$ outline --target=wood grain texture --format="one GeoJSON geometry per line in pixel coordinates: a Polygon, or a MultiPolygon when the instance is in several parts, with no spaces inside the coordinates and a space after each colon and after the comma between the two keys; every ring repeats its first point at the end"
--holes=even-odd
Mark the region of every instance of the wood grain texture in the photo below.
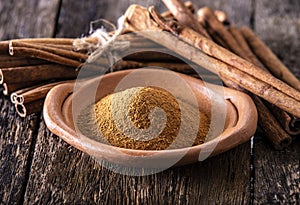
{"type": "Polygon", "coordinates": [[[0,204],[11,204],[20,203],[23,199],[23,195],[25,191],[27,180],[27,172],[30,166],[30,155],[33,150],[32,149],[33,144],[36,133],[37,117],[33,116],[29,117],[24,120],[17,116],[16,112],[14,111],[14,107],[8,100],[1,97],[0,100],[0,109],[1,113],[0,120],[0,186],[0,204]]]}
{"type": "Polygon", "coordinates": [[[1,15],[0,20],[0,39],[3,40],[16,38],[39,37],[52,37],[54,34],[54,27],[58,10],[59,0],[54,0],[50,1],[46,0],[34,1],[36,0],[26,1],[20,1],[14,0],[10,1],[8,0],[4,0],[0,2],[0,11],[1,15]]]}
{"type": "Polygon", "coordinates": [[[292,145],[288,148],[282,151],[274,151],[265,141],[257,140],[255,146],[255,204],[295,204],[299,203],[300,199],[300,172],[299,174],[300,166],[300,139],[294,141],[292,145]]]}
{"type": "Polygon", "coordinates": [[[93,0],[81,1],[63,0],[61,6],[58,21],[56,37],[79,37],[88,35],[90,27],[90,22],[99,19],[104,18],[106,9],[104,9],[108,7],[108,1],[95,1],[93,0]]]}
{"type": "Polygon", "coordinates": [[[259,36],[274,52],[293,73],[300,79],[300,68],[299,64],[300,60],[299,58],[300,54],[300,0],[289,0],[284,2],[277,0],[270,2],[266,0],[261,1],[257,1],[256,7],[255,18],[255,31],[259,36]]]}
{"type": "MultiPolygon", "coordinates": [[[[255,202],[258,204],[299,204],[300,200],[300,143],[299,138],[294,139],[292,146],[282,151],[274,151],[265,140],[256,139],[255,150],[255,202]]],[[[282,1],[278,0],[273,1],[262,0],[256,1],[255,24],[255,31],[266,43],[293,72],[300,79],[300,37],[300,2],[297,0],[282,1]]]]}
{"type": "Polygon", "coordinates": [[[203,162],[192,165],[170,169],[160,173],[152,175],[140,177],[134,176],[127,176],[115,173],[110,169],[102,167],[89,156],[75,149],[61,140],[60,138],[49,133],[43,122],[40,128],[29,180],[25,197],[25,204],[38,204],[42,203],[53,204],[69,203],[82,204],[196,204],[209,202],[216,204],[249,204],[249,163],[240,163],[240,159],[246,162],[249,156],[248,152],[241,152],[242,149],[246,150],[250,148],[245,144],[231,151],[207,160],[203,162]]]}

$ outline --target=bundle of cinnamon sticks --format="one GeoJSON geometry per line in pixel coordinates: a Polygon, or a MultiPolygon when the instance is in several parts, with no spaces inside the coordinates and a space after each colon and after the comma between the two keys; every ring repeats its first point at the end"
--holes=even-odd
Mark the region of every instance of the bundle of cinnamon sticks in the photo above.
{"type": "MultiPolygon", "coordinates": [[[[157,66],[196,76],[194,68],[172,55],[165,54],[171,51],[191,62],[205,68],[210,72],[217,74],[227,86],[245,92],[251,96],[257,107],[259,114],[259,124],[266,136],[277,150],[288,146],[292,141],[292,136],[300,136],[300,82],[264,43],[254,33],[250,28],[238,28],[232,25],[224,12],[205,7],[198,10],[195,15],[196,10],[191,2],[184,2],[180,0],[162,0],[169,10],[161,14],[157,13],[154,7],[146,8],[135,5],[130,6],[125,14],[125,19],[121,34],[117,37],[129,41],[131,49],[164,47],[161,49],[168,49],[168,52],[156,52],[152,51],[138,52],[125,57],[113,65],[113,71],[122,69],[139,68],[150,66],[157,66]],[[138,33],[138,35],[122,35],[127,33],[138,33]]],[[[32,113],[41,111],[44,99],[51,88],[61,83],[76,79],[82,66],[96,49],[101,45],[101,41],[94,36],[81,39],[53,38],[43,39],[20,39],[0,42],[0,83],[4,88],[3,94],[10,95],[11,100],[15,105],[17,112],[24,117],[32,113]]],[[[92,77],[103,73],[103,67],[102,58],[97,58],[96,69],[92,69],[85,77],[92,77]]]]}
{"type": "MultiPolygon", "coordinates": [[[[77,79],[81,67],[86,61],[91,53],[98,47],[100,42],[97,38],[88,37],[80,39],[54,38],[19,39],[0,42],[0,83],[3,87],[3,94],[9,96],[14,105],[18,114],[23,117],[42,110],[44,100],[50,89],[59,84],[68,82],[77,79]]],[[[139,68],[149,66],[158,66],[171,69],[175,71],[186,73],[193,73],[192,68],[188,65],[170,55],[154,52],[139,52],[128,56],[115,64],[113,70],[127,69],[132,68],[139,68]]],[[[134,35],[133,39],[120,39],[125,40],[130,40],[132,49],[136,49],[143,47],[153,48],[159,46],[153,42],[134,35]]],[[[106,62],[97,62],[96,66],[89,72],[85,71],[83,77],[92,77],[103,74],[102,69],[106,62]]]]}
{"type": "Polygon", "coordinates": [[[125,15],[127,17],[124,28],[124,33],[129,32],[139,32],[146,37],[167,47],[168,48],[219,75],[227,86],[248,93],[253,99],[257,106],[259,114],[259,123],[265,134],[272,143],[276,149],[281,149],[289,145],[292,140],[291,136],[297,136],[300,132],[299,120],[300,114],[300,97],[299,99],[300,82],[282,63],[266,45],[248,28],[236,28],[233,26],[225,27],[229,22],[224,12],[214,11],[209,8],[202,8],[197,12],[198,18],[196,18],[181,0],[163,0],[172,15],[166,18],[156,12],[152,6],[148,9],[137,6],[132,6],[127,11],[125,15]],[[141,32],[146,30],[154,32],[141,32]]]}
{"type": "Polygon", "coordinates": [[[43,101],[48,91],[57,84],[62,83],[66,80],[75,79],[78,73],[76,69],[78,67],[87,59],[87,55],[82,51],[77,52],[73,51],[73,39],[52,39],[41,38],[37,39],[20,39],[0,42],[0,84],[4,86],[3,95],[11,95],[11,100],[15,105],[16,110],[20,116],[24,117],[32,113],[40,111],[43,105],[43,101]]]}

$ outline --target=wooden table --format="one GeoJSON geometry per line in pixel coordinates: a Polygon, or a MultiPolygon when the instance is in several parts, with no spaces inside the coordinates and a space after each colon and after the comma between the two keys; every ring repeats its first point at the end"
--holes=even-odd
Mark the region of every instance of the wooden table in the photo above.
{"type": "MultiPolygon", "coordinates": [[[[192,165],[170,169],[157,174],[142,177],[124,176],[102,167],[86,154],[77,150],[49,132],[45,125],[41,114],[35,114],[23,119],[18,116],[8,98],[1,96],[0,101],[1,108],[0,126],[0,204],[60,204],[64,203],[71,204],[247,204],[251,203],[266,204],[283,203],[300,204],[300,176],[299,172],[300,146],[299,136],[288,149],[280,151],[275,151],[264,138],[263,134],[259,131],[255,134],[254,147],[254,159],[250,154],[251,150],[250,141],[232,150],[204,161],[192,165]],[[249,171],[252,165],[255,171],[249,171]]],[[[139,2],[138,0],[92,0],[82,1],[62,0],[18,1],[2,0],[0,4],[0,40],[29,37],[77,37],[87,33],[89,29],[89,22],[99,18],[105,18],[114,22],[123,13],[130,3],[139,2]]],[[[231,20],[238,26],[250,26],[275,52],[283,61],[300,78],[300,0],[283,1],[279,0],[242,0],[214,0],[194,0],[194,4],[199,7],[205,5],[224,10],[228,13],[231,20]]],[[[141,2],[147,6],[154,4],[162,8],[162,2],[149,0],[141,2]]]]}

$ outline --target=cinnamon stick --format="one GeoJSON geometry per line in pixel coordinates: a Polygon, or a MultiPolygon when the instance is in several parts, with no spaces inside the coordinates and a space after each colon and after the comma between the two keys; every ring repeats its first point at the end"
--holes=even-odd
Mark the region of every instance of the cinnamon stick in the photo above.
{"type": "Polygon", "coordinates": [[[268,101],[276,105],[286,111],[294,114],[298,116],[300,116],[300,102],[289,96],[285,95],[285,93],[280,92],[275,88],[269,85],[257,78],[249,76],[246,73],[239,70],[234,67],[230,66],[228,66],[228,68],[223,70],[219,72],[220,76],[230,80],[234,82],[245,89],[258,96],[263,98],[268,101]],[[281,100],[284,99],[284,101],[281,100]]]}
{"type": "Polygon", "coordinates": [[[178,60],[173,62],[157,61],[151,60],[153,61],[136,61],[127,59],[121,60],[120,60],[112,65],[110,65],[107,61],[100,59],[98,59],[98,61],[87,64],[84,68],[85,69],[89,69],[95,72],[96,73],[103,73],[105,69],[105,67],[107,71],[109,67],[114,71],[126,69],[140,68],[151,67],[157,67],[161,68],[168,69],[179,72],[188,74],[195,73],[195,70],[190,65],[183,62],[178,62],[178,60]]]}
{"type": "Polygon", "coordinates": [[[211,36],[212,40],[219,45],[227,49],[229,49],[228,45],[227,44],[219,35],[215,34],[213,30],[211,28],[207,27],[206,29],[211,36]]]}
{"type": "Polygon", "coordinates": [[[216,38],[221,38],[222,42],[223,45],[224,43],[226,48],[227,48],[236,54],[237,54],[245,59],[246,55],[242,49],[240,47],[232,35],[217,18],[214,13],[213,10],[208,7],[204,7],[200,9],[199,9],[197,13],[198,17],[198,21],[204,26],[209,28],[211,28],[207,30],[210,31],[210,35],[216,38]]]}
{"type": "Polygon", "coordinates": [[[276,118],[284,128],[287,133],[293,136],[300,136],[300,118],[298,118],[280,109],[276,106],[272,104],[269,104],[269,106],[272,111],[272,112],[276,118]]]}
{"type": "MultiPolygon", "coordinates": [[[[35,43],[37,44],[32,43],[28,43],[32,45],[37,45],[43,47],[48,47],[61,49],[69,51],[74,51],[76,50],[74,46],[75,45],[64,45],[56,44],[52,44],[38,43],[39,44],[35,43]]],[[[22,41],[21,43],[23,43],[22,41]]],[[[26,44],[28,44],[27,42],[26,44]]],[[[76,52],[78,52],[77,50],[76,52]]]]}
{"type": "Polygon", "coordinates": [[[24,117],[29,116],[31,114],[39,112],[42,110],[44,102],[44,99],[40,99],[40,100],[35,101],[25,104],[15,104],[15,108],[19,116],[24,117]]]}
{"type": "Polygon", "coordinates": [[[6,68],[13,67],[24,66],[33,65],[44,64],[47,62],[39,59],[31,58],[17,57],[6,55],[0,55],[0,68],[6,68]]]}
{"type": "MultiPolygon", "coordinates": [[[[185,7],[193,14],[194,14],[195,10],[193,3],[191,1],[188,1],[184,2],[185,7]]],[[[169,11],[167,11],[162,13],[161,12],[161,16],[165,18],[174,18],[173,14],[169,11]]]]}
{"type": "MultiPolygon", "coordinates": [[[[74,40],[75,39],[63,38],[30,38],[26,39],[15,39],[14,42],[34,43],[48,44],[59,45],[72,45],[74,40]]],[[[0,43],[0,54],[6,54],[9,48],[9,45],[10,41],[3,41],[1,42],[0,43]]]]}
{"type": "Polygon", "coordinates": [[[31,48],[40,50],[52,53],[60,56],[65,57],[72,59],[79,60],[86,60],[88,56],[88,55],[77,52],[75,52],[71,50],[66,50],[56,47],[54,48],[50,46],[43,44],[36,44],[23,42],[15,41],[12,40],[11,43],[11,47],[12,45],[14,49],[17,47],[31,48]]]}
{"type": "Polygon", "coordinates": [[[121,61],[117,62],[114,66],[114,70],[128,69],[137,68],[156,67],[165,69],[169,69],[173,71],[184,73],[188,74],[195,73],[195,72],[191,66],[187,64],[183,63],[179,63],[163,62],[157,62],[151,61],[153,62],[149,62],[131,61],[127,60],[125,61],[121,61]]]}
{"type": "Polygon", "coordinates": [[[3,83],[3,89],[4,87],[3,94],[5,95],[9,95],[15,91],[19,90],[20,89],[21,89],[35,85],[35,82],[22,82],[24,83],[20,83],[12,84],[14,83],[6,84],[8,83],[3,83]]]}
{"type": "Polygon", "coordinates": [[[1,42],[0,43],[0,55],[7,55],[9,48],[9,42],[7,41],[3,41],[1,42]]]}
{"type": "MultiPolygon", "coordinates": [[[[48,44],[65,45],[72,45],[74,41],[74,39],[72,38],[24,38],[22,39],[15,39],[15,41],[29,43],[39,43],[48,44]]],[[[3,41],[3,43],[6,42],[10,42],[8,41],[3,41]]]]}
{"type": "Polygon", "coordinates": [[[50,62],[52,62],[64,65],[73,67],[77,67],[81,66],[82,62],[64,57],[48,52],[33,48],[19,47],[12,47],[11,54],[12,56],[23,57],[27,57],[36,58],[49,61],[50,62]]]}
{"type": "Polygon", "coordinates": [[[163,52],[163,50],[155,51],[146,51],[142,52],[138,51],[137,52],[133,51],[133,53],[123,58],[125,60],[139,61],[146,62],[152,61],[157,62],[165,62],[180,63],[183,61],[173,55],[172,54],[170,50],[169,52],[166,48],[163,52]]]}
{"type": "Polygon", "coordinates": [[[209,34],[206,31],[197,21],[193,16],[193,15],[185,6],[182,0],[163,0],[163,1],[166,6],[177,20],[183,25],[187,26],[191,28],[200,34],[206,37],[206,38],[210,38],[209,34]]]}
{"type": "Polygon", "coordinates": [[[220,22],[224,25],[230,25],[230,22],[226,13],[227,12],[225,12],[221,10],[214,10],[214,14],[218,20],[220,22]]]}
{"type": "Polygon", "coordinates": [[[33,89],[34,89],[44,84],[40,84],[36,85],[29,87],[24,88],[16,91],[12,93],[11,92],[10,99],[13,104],[17,103],[17,99],[20,94],[21,96],[21,94],[33,89]]]}
{"type": "Polygon", "coordinates": [[[249,60],[251,62],[255,65],[266,71],[268,70],[265,67],[257,58],[253,53],[248,44],[246,41],[246,40],[238,29],[232,26],[231,25],[228,29],[229,31],[232,35],[235,40],[236,40],[238,44],[244,52],[245,56],[245,59],[249,60]]]}
{"type": "Polygon", "coordinates": [[[42,65],[26,66],[20,67],[6,68],[0,69],[0,83],[4,82],[8,84],[14,84],[28,82],[37,82],[35,83],[43,82],[56,79],[57,80],[64,80],[69,79],[76,78],[79,72],[74,69],[67,66],[62,65],[58,64],[44,64],[42,65]]]}
{"type": "Polygon", "coordinates": [[[256,55],[270,71],[271,72],[277,77],[293,87],[299,91],[300,91],[300,82],[290,71],[277,57],[271,50],[251,29],[244,27],[240,29],[240,30],[250,46],[252,50],[256,55]]]}
{"type": "Polygon", "coordinates": [[[275,149],[280,150],[287,147],[291,144],[292,140],[292,138],[283,130],[278,122],[268,109],[263,103],[261,100],[255,101],[255,102],[258,109],[259,123],[264,126],[260,126],[264,132],[265,135],[273,145],[275,149]]]}
{"type": "Polygon", "coordinates": [[[16,110],[18,114],[22,117],[25,117],[33,113],[41,111],[43,106],[44,100],[48,92],[55,86],[60,84],[74,82],[72,81],[61,81],[59,82],[55,82],[41,85],[32,87],[33,88],[26,88],[15,93],[14,101],[16,110]]]}
{"type": "Polygon", "coordinates": [[[41,86],[36,86],[31,89],[25,89],[22,93],[22,91],[17,94],[15,102],[17,104],[28,104],[28,103],[42,99],[44,99],[49,91],[55,86],[60,84],[72,82],[74,81],[58,81],[60,82],[56,82],[40,85],[41,86]]]}

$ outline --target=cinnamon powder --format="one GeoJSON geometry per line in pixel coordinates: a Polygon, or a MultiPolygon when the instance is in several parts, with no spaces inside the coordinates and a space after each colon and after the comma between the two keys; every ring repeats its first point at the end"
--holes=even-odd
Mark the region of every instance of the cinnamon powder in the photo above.
{"type": "Polygon", "coordinates": [[[89,126],[81,124],[81,131],[87,135],[92,135],[93,139],[115,146],[123,148],[145,150],[162,150],[167,149],[188,147],[200,144],[204,142],[209,129],[210,119],[207,115],[199,111],[197,107],[185,102],[181,99],[176,99],[168,91],[155,87],[136,87],[108,95],[100,100],[92,106],[84,113],[81,115],[87,123],[87,118],[89,118],[89,126]],[[195,123],[189,123],[198,118],[199,123],[196,123],[197,127],[194,127],[195,123]],[[184,136],[179,138],[178,136],[180,129],[184,136]],[[181,113],[185,109],[185,116],[181,113]],[[187,122],[182,126],[183,121],[187,122]],[[192,133],[197,133],[194,137],[192,133]],[[182,105],[184,109],[180,109],[182,105]]]}

